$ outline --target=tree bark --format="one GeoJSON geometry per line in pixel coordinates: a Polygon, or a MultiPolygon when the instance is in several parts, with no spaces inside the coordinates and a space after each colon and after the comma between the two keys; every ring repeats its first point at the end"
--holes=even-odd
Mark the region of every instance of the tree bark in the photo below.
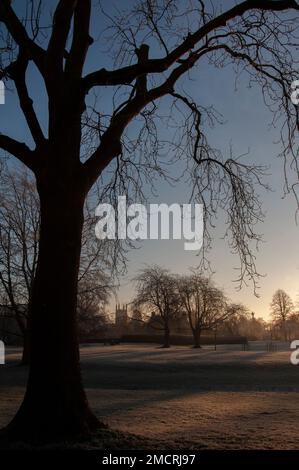
{"type": "Polygon", "coordinates": [[[201,348],[200,339],[201,341],[201,330],[197,329],[195,329],[193,330],[194,342],[194,348],[201,348]]]}
{"type": "Polygon", "coordinates": [[[22,354],[21,365],[27,365],[29,364],[30,356],[30,334],[29,329],[25,329],[25,330],[23,333],[23,349],[22,354]]]}
{"type": "Polygon", "coordinates": [[[41,225],[38,263],[33,289],[30,316],[30,367],[26,393],[18,413],[6,429],[6,434],[17,438],[46,441],[86,434],[98,427],[100,423],[90,410],[82,383],[79,359],[79,347],[76,320],[77,281],[80,258],[83,218],[84,192],[79,190],[75,182],[68,184],[64,182],[46,188],[39,187],[41,206],[41,225]]]}
{"type": "Polygon", "coordinates": [[[166,326],[164,330],[164,342],[162,347],[165,348],[169,348],[170,346],[170,331],[168,326],[166,326]]]}
{"type": "Polygon", "coordinates": [[[288,337],[286,323],[284,320],[284,339],[286,343],[288,341],[288,337]]]}

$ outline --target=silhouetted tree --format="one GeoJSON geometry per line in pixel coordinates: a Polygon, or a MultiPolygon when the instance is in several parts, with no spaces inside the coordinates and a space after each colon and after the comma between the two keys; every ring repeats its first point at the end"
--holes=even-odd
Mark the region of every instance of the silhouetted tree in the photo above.
{"type": "Polygon", "coordinates": [[[133,309],[132,313],[129,318],[130,322],[129,323],[129,330],[130,330],[134,333],[139,333],[143,331],[146,326],[147,322],[147,317],[143,315],[142,311],[137,308],[132,307],[134,308],[133,309]]]}
{"type": "Polygon", "coordinates": [[[291,314],[293,310],[293,303],[289,295],[282,289],[279,289],[274,293],[270,307],[271,305],[271,315],[274,321],[278,324],[282,326],[285,341],[289,340],[288,339],[287,334],[286,323],[291,314]]]}
{"type": "Polygon", "coordinates": [[[194,348],[201,348],[200,341],[202,332],[214,329],[237,312],[229,305],[222,290],[216,287],[210,278],[206,278],[195,271],[190,275],[179,277],[177,283],[180,300],[181,305],[187,315],[189,323],[194,339],[194,348]]]}
{"type": "Polygon", "coordinates": [[[28,171],[19,171],[9,172],[4,169],[1,173],[0,208],[0,291],[3,305],[8,306],[7,314],[14,318],[18,326],[18,330],[23,338],[23,345],[22,364],[27,364],[29,360],[30,338],[30,329],[28,312],[32,296],[32,290],[38,256],[38,246],[40,223],[39,202],[34,182],[28,171]]]}
{"type": "Polygon", "coordinates": [[[78,329],[80,341],[85,341],[97,338],[98,337],[104,337],[106,331],[108,326],[108,321],[105,309],[105,304],[107,300],[103,290],[102,294],[94,295],[88,285],[88,291],[79,290],[78,299],[77,313],[78,317],[78,329]]]}
{"type": "Polygon", "coordinates": [[[163,348],[170,348],[170,332],[172,319],[174,320],[180,309],[179,297],[176,286],[176,278],[169,271],[158,266],[154,266],[143,269],[135,279],[136,283],[136,296],[133,303],[140,308],[143,307],[146,311],[149,317],[149,324],[152,328],[161,329],[164,333],[164,339],[163,348]]]}
{"type": "Polygon", "coordinates": [[[251,312],[245,307],[241,307],[237,313],[231,317],[226,320],[220,330],[224,334],[237,335],[246,337],[250,340],[260,340],[265,339],[268,335],[269,329],[270,327],[264,319],[260,318],[255,318],[251,312]]]}
{"type": "MultiPolygon", "coordinates": [[[[294,137],[297,121],[297,113],[289,98],[290,85],[298,73],[292,56],[296,48],[296,33],[299,5],[293,0],[246,0],[222,11],[217,3],[201,1],[138,1],[128,6],[128,11],[111,17],[110,51],[115,53],[115,62],[112,70],[100,66],[90,73],[84,68],[88,51],[93,42],[90,34],[91,0],[57,0],[53,16],[46,16],[46,2],[30,1],[24,13],[25,2],[19,2],[19,15],[12,9],[18,6],[8,0],[0,0],[0,20],[1,78],[11,82],[17,91],[20,108],[27,122],[32,139],[26,144],[4,134],[0,134],[0,148],[17,158],[34,172],[40,200],[41,220],[38,260],[31,301],[31,344],[30,369],[26,394],[20,409],[7,430],[11,436],[53,436],[86,433],[100,424],[90,409],[82,386],[76,320],[77,285],[85,200],[91,188],[109,165],[112,175],[111,184],[130,193],[131,182],[135,188],[142,188],[142,176],[152,183],[154,174],[163,174],[159,158],[162,149],[158,133],[164,118],[158,111],[158,102],[165,97],[171,113],[164,122],[175,123],[184,111],[181,123],[168,150],[173,150],[177,158],[187,160],[195,193],[205,206],[206,234],[209,221],[219,206],[227,212],[232,247],[241,257],[240,281],[247,275],[254,279],[256,271],[250,243],[259,239],[253,228],[261,216],[259,201],[254,191],[254,184],[259,181],[260,169],[232,157],[225,159],[220,152],[209,146],[204,131],[205,122],[216,122],[212,107],[204,107],[180,90],[183,77],[200,65],[220,68],[233,63],[249,73],[251,84],[254,80],[261,86],[267,105],[285,117],[281,138],[286,156],[288,150],[295,163],[294,137]],[[28,74],[34,68],[43,81],[49,114],[39,121],[27,82],[28,74]],[[105,100],[96,103],[86,95],[96,86],[105,89],[105,100]],[[136,125],[127,130],[134,119],[136,125]]],[[[93,25],[97,26],[94,9],[93,25]]]]}

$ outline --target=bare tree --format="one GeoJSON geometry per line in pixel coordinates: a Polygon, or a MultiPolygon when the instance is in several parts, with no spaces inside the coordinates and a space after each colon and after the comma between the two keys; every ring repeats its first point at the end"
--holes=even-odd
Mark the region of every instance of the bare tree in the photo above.
{"type": "Polygon", "coordinates": [[[282,327],[285,341],[288,341],[286,323],[290,316],[293,311],[294,306],[292,301],[289,295],[282,289],[278,289],[274,294],[272,300],[270,307],[271,307],[271,314],[274,321],[282,327]]]}
{"type": "Polygon", "coordinates": [[[299,332],[299,313],[294,311],[289,316],[286,322],[286,326],[288,338],[289,341],[291,341],[297,338],[298,338],[299,332]]]}
{"type": "Polygon", "coordinates": [[[231,316],[235,314],[235,309],[228,305],[226,298],[222,290],[216,287],[210,278],[206,278],[194,271],[191,275],[179,277],[177,283],[180,300],[182,307],[187,315],[189,323],[194,339],[194,348],[201,348],[200,341],[201,335],[203,331],[212,330],[221,324],[231,316]]]}
{"type": "Polygon", "coordinates": [[[260,318],[255,318],[254,313],[247,309],[245,306],[239,305],[236,314],[228,318],[220,328],[220,333],[233,335],[244,336],[251,340],[260,340],[265,339],[268,335],[269,329],[269,325],[264,319],[260,318]]]}
{"type": "Polygon", "coordinates": [[[140,309],[136,308],[136,306],[133,306],[133,310],[132,313],[129,318],[129,328],[130,332],[136,333],[140,333],[147,326],[148,322],[148,316],[143,314],[145,313],[140,309]]]}
{"type": "Polygon", "coordinates": [[[170,336],[171,324],[179,312],[180,308],[179,299],[176,287],[176,279],[169,271],[158,266],[154,266],[143,269],[135,279],[136,283],[136,296],[133,302],[136,307],[145,309],[151,327],[164,331],[164,339],[163,348],[170,348],[170,336]]]}
{"type": "Polygon", "coordinates": [[[109,49],[116,58],[110,69],[100,66],[87,74],[83,72],[87,53],[93,41],[90,34],[91,0],[58,0],[53,16],[47,16],[46,1],[30,1],[25,17],[22,8],[17,15],[11,0],[0,0],[0,21],[1,77],[14,86],[19,98],[20,111],[24,115],[31,135],[26,144],[4,134],[0,134],[0,148],[17,158],[35,173],[41,208],[41,223],[39,253],[31,304],[31,350],[28,386],[21,408],[6,431],[12,435],[57,436],[57,430],[66,435],[88,432],[100,424],[89,408],[82,385],[76,322],[77,287],[85,198],[94,183],[110,171],[112,187],[115,183],[127,190],[142,188],[142,178],[153,182],[153,174],[163,176],[160,158],[163,150],[158,131],[163,123],[163,114],[158,112],[158,105],[162,98],[168,100],[172,118],[166,123],[178,122],[181,115],[176,109],[187,110],[167,152],[174,151],[173,158],[186,159],[197,196],[205,206],[206,225],[219,206],[227,211],[232,247],[241,257],[240,281],[247,275],[252,279],[256,278],[255,260],[250,245],[259,239],[253,228],[261,216],[259,201],[254,192],[254,184],[260,181],[260,169],[233,157],[226,159],[208,143],[204,133],[205,122],[216,120],[212,107],[205,108],[185,93],[188,74],[203,64],[220,68],[233,63],[261,86],[266,104],[284,119],[281,138],[285,157],[291,156],[289,163],[297,169],[297,156],[294,143],[298,115],[289,98],[290,83],[296,78],[296,54],[299,5],[293,0],[245,0],[223,11],[215,2],[148,0],[139,0],[120,16],[101,13],[111,24],[109,49]],[[34,66],[43,82],[49,114],[39,121],[26,79],[34,66]],[[88,95],[94,87],[105,87],[106,98],[111,97],[110,106],[93,102],[88,95]],[[134,119],[135,127],[128,127],[134,119]]]}
{"type": "MultiPolygon", "coordinates": [[[[80,286],[78,294],[77,314],[78,316],[78,329],[80,341],[84,341],[97,338],[99,336],[103,337],[104,333],[106,332],[108,320],[106,315],[105,308],[109,298],[109,290],[105,288],[104,283],[102,288],[99,287],[101,281],[98,279],[90,281],[94,284],[94,289],[92,289],[92,283],[88,283],[85,290],[83,285],[80,286]]],[[[103,284],[106,279],[102,279],[103,284]]]]}
{"type": "Polygon", "coordinates": [[[22,363],[27,364],[29,360],[30,326],[28,312],[32,297],[32,290],[38,255],[38,246],[40,223],[39,203],[35,185],[28,171],[19,171],[11,172],[3,170],[1,174],[0,209],[0,289],[3,306],[8,306],[5,310],[9,316],[14,318],[19,328],[13,329],[16,334],[18,329],[23,338],[23,348],[22,363]]]}

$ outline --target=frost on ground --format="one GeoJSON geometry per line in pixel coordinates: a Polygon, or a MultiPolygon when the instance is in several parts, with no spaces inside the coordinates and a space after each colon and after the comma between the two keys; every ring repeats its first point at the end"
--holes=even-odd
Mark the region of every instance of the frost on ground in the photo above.
{"type": "MultiPolygon", "coordinates": [[[[112,429],[133,433],[141,437],[158,440],[163,448],[174,449],[179,447],[204,449],[299,449],[298,423],[299,419],[299,366],[290,365],[290,351],[267,352],[260,347],[247,351],[205,348],[200,350],[178,347],[165,350],[153,345],[147,346],[124,345],[109,347],[90,345],[82,348],[81,355],[85,383],[90,401],[98,416],[108,423],[112,429]]],[[[27,371],[23,368],[13,366],[19,352],[12,350],[8,356],[8,364],[0,369],[0,426],[4,426],[14,414],[22,398],[27,371]]]]}

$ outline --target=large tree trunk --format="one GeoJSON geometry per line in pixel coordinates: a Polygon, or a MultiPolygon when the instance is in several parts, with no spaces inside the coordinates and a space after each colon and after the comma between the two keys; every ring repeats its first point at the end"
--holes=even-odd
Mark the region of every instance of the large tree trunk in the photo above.
{"type": "Polygon", "coordinates": [[[201,348],[201,343],[200,345],[201,339],[201,330],[199,329],[193,329],[192,332],[193,330],[194,344],[194,348],[201,348]]]}
{"type": "MultiPolygon", "coordinates": [[[[16,321],[20,332],[21,332],[23,341],[23,345],[22,356],[21,360],[20,365],[28,365],[29,363],[30,343],[29,322],[29,316],[26,317],[28,318],[24,318],[23,315],[18,309],[17,305],[13,303],[15,318],[16,321]]],[[[28,311],[27,314],[28,316],[28,311]]]]}
{"type": "Polygon", "coordinates": [[[28,328],[26,328],[23,334],[23,349],[22,354],[21,365],[27,365],[29,364],[30,356],[30,333],[28,328]]]}
{"type": "Polygon", "coordinates": [[[169,325],[166,325],[164,331],[164,342],[162,347],[165,348],[169,348],[170,346],[170,330],[168,326],[169,325]]]}
{"type": "Polygon", "coordinates": [[[40,440],[47,440],[89,433],[100,424],[90,410],[82,384],[79,357],[79,350],[76,321],[77,281],[80,258],[83,217],[84,194],[81,194],[75,182],[67,187],[52,180],[54,185],[46,190],[39,188],[41,203],[41,228],[38,265],[33,290],[30,318],[30,367],[26,393],[22,404],[17,414],[6,430],[8,435],[18,438],[28,438],[40,440]]]}
{"type": "Polygon", "coordinates": [[[283,323],[284,339],[286,343],[288,341],[288,337],[287,330],[286,322],[284,319],[283,323]]]}

